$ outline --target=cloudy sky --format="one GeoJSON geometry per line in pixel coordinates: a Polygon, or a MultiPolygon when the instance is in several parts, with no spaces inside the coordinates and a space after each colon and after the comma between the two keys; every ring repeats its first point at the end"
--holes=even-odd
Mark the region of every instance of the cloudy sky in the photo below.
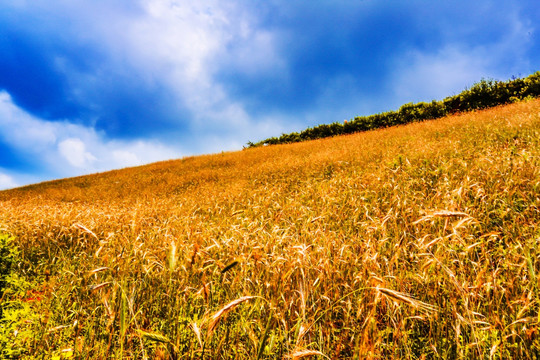
{"type": "Polygon", "coordinates": [[[440,99],[459,92],[482,78],[505,80],[513,76],[526,76],[540,69],[540,5],[537,0],[507,1],[468,0],[438,1],[402,0],[324,1],[259,0],[0,0],[0,189],[191,155],[241,149],[246,143],[324,123],[395,109],[404,103],[440,99]]]}

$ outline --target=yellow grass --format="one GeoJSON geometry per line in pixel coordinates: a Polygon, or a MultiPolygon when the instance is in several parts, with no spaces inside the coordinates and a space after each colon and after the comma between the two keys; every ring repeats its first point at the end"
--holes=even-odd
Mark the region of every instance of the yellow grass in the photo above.
{"type": "Polygon", "coordinates": [[[17,326],[31,328],[36,337],[16,339],[29,355],[59,355],[62,349],[73,348],[75,358],[222,358],[263,359],[291,357],[346,358],[532,358],[540,351],[538,286],[540,227],[540,100],[536,100],[415,124],[328,139],[162,162],[140,167],[45,183],[0,193],[0,229],[14,236],[21,250],[20,273],[46,289],[42,300],[31,304],[41,320],[17,326]],[[198,326],[208,326],[203,334],[198,326]]]}

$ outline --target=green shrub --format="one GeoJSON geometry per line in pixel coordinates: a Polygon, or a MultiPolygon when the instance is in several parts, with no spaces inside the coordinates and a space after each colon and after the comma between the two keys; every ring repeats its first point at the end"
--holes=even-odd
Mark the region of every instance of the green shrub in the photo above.
{"type": "Polygon", "coordinates": [[[299,133],[283,134],[278,138],[273,137],[256,143],[248,142],[247,147],[252,147],[297,142],[381,128],[442,117],[452,113],[469,111],[491,107],[540,96],[540,71],[525,78],[514,78],[505,82],[489,79],[484,79],[458,94],[439,101],[434,100],[430,103],[409,103],[402,105],[398,111],[393,111],[367,116],[357,117],[350,121],[343,124],[339,123],[323,124],[303,131],[299,133]]]}

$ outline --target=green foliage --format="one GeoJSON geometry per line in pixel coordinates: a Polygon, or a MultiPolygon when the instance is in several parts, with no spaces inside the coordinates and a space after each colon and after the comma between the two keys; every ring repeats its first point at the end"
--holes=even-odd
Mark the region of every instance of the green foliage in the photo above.
{"type": "Polygon", "coordinates": [[[31,308],[30,304],[16,300],[20,295],[25,293],[29,286],[28,282],[15,271],[20,254],[18,249],[13,243],[13,238],[0,233],[0,297],[1,301],[0,314],[0,358],[5,359],[12,359],[21,357],[25,348],[23,339],[28,338],[32,336],[32,331],[28,325],[36,317],[31,308]]]}
{"type": "MultiPolygon", "coordinates": [[[[14,240],[6,235],[0,234],[0,298],[3,298],[4,292],[7,286],[9,276],[12,268],[16,262],[19,254],[16,248],[10,243],[14,240]]],[[[0,319],[2,316],[2,308],[0,308],[0,319]]]]}
{"type": "Polygon", "coordinates": [[[256,143],[248,142],[247,147],[291,143],[365,131],[419,121],[440,118],[452,113],[469,111],[491,107],[540,96],[540,71],[525,78],[514,78],[506,82],[484,79],[457,95],[448,97],[441,101],[434,100],[430,103],[408,103],[401,106],[399,110],[366,116],[357,117],[352,120],[341,123],[324,124],[309,128],[299,133],[295,132],[288,134],[282,134],[279,138],[273,137],[256,143]]]}

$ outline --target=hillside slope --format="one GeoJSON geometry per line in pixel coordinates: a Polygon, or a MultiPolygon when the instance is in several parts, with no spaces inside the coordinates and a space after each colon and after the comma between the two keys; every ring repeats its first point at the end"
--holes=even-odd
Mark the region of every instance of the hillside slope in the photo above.
{"type": "Polygon", "coordinates": [[[6,331],[19,332],[14,344],[30,354],[58,355],[66,348],[80,358],[179,356],[183,358],[277,358],[323,354],[333,358],[379,358],[464,357],[531,358],[540,351],[538,275],[540,266],[540,99],[393,128],[313,141],[176,160],[71,179],[66,179],[0,192],[0,230],[13,236],[21,254],[17,273],[29,282],[24,291],[41,294],[38,301],[27,302],[28,296],[14,291],[5,296],[28,309],[6,331]]]}

